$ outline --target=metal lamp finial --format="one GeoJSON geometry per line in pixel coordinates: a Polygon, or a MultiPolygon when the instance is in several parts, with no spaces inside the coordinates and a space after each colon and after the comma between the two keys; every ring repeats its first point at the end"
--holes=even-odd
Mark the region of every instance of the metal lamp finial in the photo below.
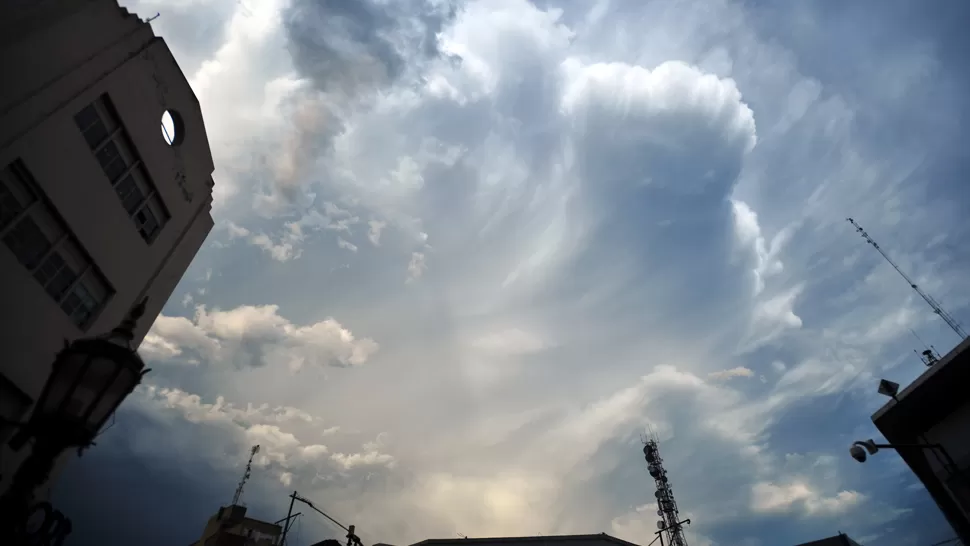
{"type": "Polygon", "coordinates": [[[134,330],[137,326],[137,322],[145,313],[148,298],[145,297],[131,309],[123,321],[116,327],[112,331],[112,336],[122,339],[130,343],[134,338],[134,330]]]}

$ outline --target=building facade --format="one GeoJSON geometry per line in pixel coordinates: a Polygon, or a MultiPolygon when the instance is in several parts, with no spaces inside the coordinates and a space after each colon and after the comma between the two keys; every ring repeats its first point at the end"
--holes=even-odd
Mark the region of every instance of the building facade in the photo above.
{"type": "Polygon", "coordinates": [[[276,546],[282,534],[282,528],[279,524],[266,522],[246,517],[246,507],[235,505],[221,507],[216,514],[210,517],[199,541],[195,542],[192,546],[276,546]]]}
{"type": "Polygon", "coordinates": [[[897,452],[922,482],[947,519],[964,543],[970,543],[970,420],[970,395],[967,390],[970,385],[970,338],[968,338],[930,367],[910,385],[900,392],[872,416],[873,422],[890,444],[937,444],[943,449],[899,448],[897,452]]]}
{"type": "MultiPolygon", "coordinates": [[[[150,25],[111,0],[18,0],[0,3],[0,186],[0,345],[5,353],[0,365],[0,417],[8,421],[25,421],[49,374],[54,357],[66,340],[104,333],[118,324],[134,304],[147,296],[147,310],[135,333],[140,342],[212,228],[211,199],[213,163],[199,103],[163,39],[155,36],[150,25]],[[160,124],[166,111],[171,120],[166,139],[160,124]]],[[[28,450],[12,451],[9,446],[10,426],[0,429],[0,493],[28,450]]]]}

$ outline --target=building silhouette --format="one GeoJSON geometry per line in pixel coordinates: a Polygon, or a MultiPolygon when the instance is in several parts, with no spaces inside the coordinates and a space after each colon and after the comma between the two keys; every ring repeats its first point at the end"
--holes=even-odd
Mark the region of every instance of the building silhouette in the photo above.
{"type": "Polygon", "coordinates": [[[282,532],[282,528],[279,524],[266,522],[252,518],[246,517],[247,507],[236,505],[225,507],[220,507],[216,514],[210,517],[200,539],[190,546],[276,546],[279,542],[282,532]]]}
{"type": "Polygon", "coordinates": [[[900,448],[896,450],[926,488],[964,544],[970,542],[970,445],[970,396],[967,391],[970,380],[970,337],[947,354],[933,361],[918,378],[872,415],[872,421],[890,444],[936,444],[942,449],[900,448]]]}
{"type": "MultiPolygon", "coordinates": [[[[48,377],[55,354],[67,340],[106,332],[118,324],[136,302],[148,297],[147,310],[136,331],[135,342],[142,340],[214,224],[210,214],[213,164],[200,105],[164,40],[155,36],[149,24],[111,0],[38,0],[36,2],[0,2],[0,183],[0,345],[5,353],[0,363],[0,417],[8,422],[25,420],[48,377]]],[[[0,493],[29,450],[13,451],[7,443],[11,430],[0,426],[0,493]]]]}

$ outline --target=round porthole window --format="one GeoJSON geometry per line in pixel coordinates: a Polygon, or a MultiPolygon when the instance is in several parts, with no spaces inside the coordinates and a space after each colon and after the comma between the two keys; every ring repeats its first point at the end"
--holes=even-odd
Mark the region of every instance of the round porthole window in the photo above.
{"type": "Polygon", "coordinates": [[[162,136],[166,143],[171,146],[180,145],[184,138],[184,127],[180,115],[175,110],[167,110],[163,112],[161,119],[161,128],[162,136]]]}

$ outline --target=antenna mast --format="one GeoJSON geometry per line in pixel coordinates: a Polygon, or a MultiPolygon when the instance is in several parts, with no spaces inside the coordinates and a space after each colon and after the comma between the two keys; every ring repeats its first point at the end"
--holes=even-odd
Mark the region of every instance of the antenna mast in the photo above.
{"type": "Polygon", "coordinates": [[[240,499],[246,482],[251,477],[251,466],[254,458],[260,449],[260,445],[254,445],[251,449],[250,456],[243,475],[235,492],[231,505],[238,505],[240,499]]]}
{"type": "Polygon", "coordinates": [[[650,476],[655,479],[656,491],[655,495],[658,506],[657,514],[661,519],[657,521],[658,538],[665,534],[667,539],[666,546],[688,546],[683,531],[683,523],[689,524],[690,520],[680,520],[678,509],[668,477],[659,453],[657,437],[652,435],[646,440],[643,451],[647,463],[650,476]]]}
{"type": "Polygon", "coordinates": [[[865,240],[879,252],[883,257],[907,282],[913,290],[917,292],[928,305],[932,308],[933,312],[941,317],[944,321],[962,340],[968,338],[967,334],[953,317],[943,309],[937,301],[927,294],[904,272],[899,267],[881,248],[868,234],[864,229],[851,218],[846,219],[865,240]]]}

